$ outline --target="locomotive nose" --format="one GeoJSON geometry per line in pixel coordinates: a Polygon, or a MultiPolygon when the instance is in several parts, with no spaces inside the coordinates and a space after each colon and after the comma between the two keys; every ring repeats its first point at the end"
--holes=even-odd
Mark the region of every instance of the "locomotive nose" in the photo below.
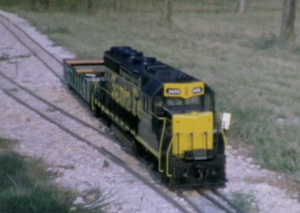
{"type": "Polygon", "coordinates": [[[185,159],[190,160],[201,160],[207,158],[207,150],[213,150],[213,113],[209,112],[200,113],[196,112],[186,114],[179,114],[173,115],[173,130],[172,128],[173,136],[173,153],[178,156],[185,159]]]}

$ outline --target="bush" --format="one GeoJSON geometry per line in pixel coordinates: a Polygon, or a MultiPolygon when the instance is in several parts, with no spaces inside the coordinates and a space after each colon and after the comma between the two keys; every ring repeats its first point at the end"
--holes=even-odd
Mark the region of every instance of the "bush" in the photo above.
{"type": "Polygon", "coordinates": [[[63,201],[58,201],[55,195],[55,190],[49,190],[51,189],[39,186],[34,187],[16,186],[9,188],[1,193],[0,198],[0,212],[12,213],[16,213],[20,212],[25,213],[33,213],[31,212],[40,213],[64,213],[69,212],[71,204],[71,199],[66,199],[67,203],[63,203],[63,201]]]}

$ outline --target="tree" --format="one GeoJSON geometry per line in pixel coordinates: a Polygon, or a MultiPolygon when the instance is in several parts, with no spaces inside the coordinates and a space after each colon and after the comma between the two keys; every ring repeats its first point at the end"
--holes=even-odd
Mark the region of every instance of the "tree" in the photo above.
{"type": "Polygon", "coordinates": [[[165,19],[170,22],[171,21],[172,11],[172,0],[165,0],[164,16],[165,19]]]}
{"type": "Polygon", "coordinates": [[[295,36],[294,31],[295,14],[296,10],[296,0],[284,0],[283,11],[281,29],[281,38],[285,40],[294,39],[295,36]]]}
{"type": "Polygon", "coordinates": [[[238,0],[237,8],[237,12],[242,13],[244,12],[245,6],[245,0],[238,0]]]}

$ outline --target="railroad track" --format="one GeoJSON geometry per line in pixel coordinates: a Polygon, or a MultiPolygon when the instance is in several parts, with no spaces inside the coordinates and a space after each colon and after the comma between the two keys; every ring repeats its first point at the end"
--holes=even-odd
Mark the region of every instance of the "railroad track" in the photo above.
{"type": "Polygon", "coordinates": [[[225,212],[228,213],[245,213],[245,212],[235,205],[224,195],[222,194],[218,191],[213,189],[214,190],[197,190],[197,191],[200,195],[204,197],[208,200],[212,202],[213,204],[217,206],[225,212]]]}
{"type": "Polygon", "coordinates": [[[61,59],[57,58],[46,50],[43,46],[38,43],[22,29],[17,25],[12,22],[4,16],[0,14],[0,23],[21,43],[37,57],[49,70],[51,72],[57,77],[61,80],[63,81],[62,73],[62,64],[63,66],[61,59]]]}
{"type": "MultiPolygon", "coordinates": [[[[39,115],[44,119],[55,125],[75,138],[85,143],[123,168],[153,190],[160,196],[175,207],[181,212],[194,212],[201,213],[205,212],[202,204],[200,205],[188,195],[182,194],[179,196],[186,202],[179,202],[174,199],[174,193],[167,190],[163,191],[162,186],[149,179],[149,170],[141,174],[140,169],[141,171],[140,165],[134,165],[126,160],[121,159],[119,155],[110,151],[102,146],[98,144],[97,140],[100,135],[116,142],[116,140],[98,128],[82,120],[39,96],[35,93],[16,82],[0,71],[0,75],[2,78],[0,82],[1,88],[7,95],[22,105],[33,111],[39,115]],[[76,133],[84,128],[86,129],[84,136],[76,133]]],[[[63,77],[62,76],[62,61],[54,56],[29,36],[19,27],[0,14],[0,21],[4,27],[14,35],[17,40],[18,40],[44,64],[63,84],[65,86],[63,77]]],[[[219,208],[219,212],[242,213],[244,212],[229,205],[224,205],[224,201],[218,203],[202,192],[197,193],[204,197],[219,208]]],[[[128,154],[127,157],[123,155],[124,158],[128,158],[128,154]]],[[[225,196],[225,200],[229,201],[225,196]]],[[[214,192],[215,195],[219,193],[214,192]]]]}
{"type": "MultiPolygon", "coordinates": [[[[125,152],[121,151],[124,155],[121,155],[122,159],[120,157],[120,153],[114,153],[101,145],[100,145],[98,140],[100,135],[111,140],[116,140],[98,128],[80,119],[66,111],[51,103],[7,76],[0,69],[0,89],[6,94],[20,104],[35,112],[41,117],[59,128],[73,137],[85,143],[89,146],[98,151],[102,155],[106,156],[118,165],[122,167],[136,178],[141,181],[169,203],[181,212],[187,213],[190,212],[182,204],[166,193],[160,188],[156,186],[153,182],[149,181],[148,171],[144,171],[144,173],[136,172],[142,170],[139,164],[132,163],[133,161],[125,152]],[[84,135],[80,135],[76,133],[83,130],[85,128],[84,135]],[[127,162],[123,159],[127,158],[127,162]]],[[[62,80],[61,75],[54,70],[53,66],[47,64],[52,62],[57,60],[57,66],[60,65],[60,70],[62,70],[62,63],[48,52],[43,54],[39,51],[46,51],[40,45],[30,38],[26,39],[27,35],[24,31],[17,31],[18,27],[14,28],[14,24],[9,22],[8,20],[4,18],[5,22],[6,22],[5,27],[9,26],[10,32],[19,40],[20,35],[22,38],[22,42],[30,51],[34,53],[37,58],[45,64],[48,69],[57,77],[62,80]],[[53,60],[49,61],[49,57],[53,57],[53,60]],[[37,49],[39,52],[35,52],[37,49]],[[46,55],[46,58],[42,57],[46,55]]],[[[0,15],[0,21],[2,21],[2,17],[0,15]]],[[[112,145],[111,141],[109,145],[112,145]]]]}
{"type": "MultiPolygon", "coordinates": [[[[18,84],[14,84],[5,77],[6,82],[2,79],[0,80],[1,90],[10,97],[16,101],[20,104],[26,107],[36,113],[44,119],[53,124],[65,132],[69,134],[73,137],[85,143],[89,146],[96,150],[101,154],[107,157],[116,163],[153,190],[160,196],[179,210],[184,213],[188,213],[189,211],[185,209],[182,205],[169,196],[159,188],[149,181],[149,179],[134,170],[139,170],[139,165],[135,165],[136,169],[132,169],[133,165],[130,166],[111,152],[102,146],[97,145],[95,140],[90,137],[91,133],[89,131],[88,135],[83,136],[75,133],[77,129],[82,129],[82,125],[86,127],[90,127],[91,126],[83,121],[78,122],[77,118],[75,123],[69,120],[73,120],[75,118],[72,116],[68,116],[68,113],[61,109],[55,107],[56,111],[47,111],[48,108],[44,107],[53,107],[53,104],[48,105],[47,102],[40,97],[36,98],[35,99],[36,95],[30,97],[30,93],[27,93],[27,89],[23,90],[19,90],[18,84]]],[[[5,75],[1,74],[2,78],[5,75]]],[[[93,127],[93,131],[95,131],[93,127]]]]}

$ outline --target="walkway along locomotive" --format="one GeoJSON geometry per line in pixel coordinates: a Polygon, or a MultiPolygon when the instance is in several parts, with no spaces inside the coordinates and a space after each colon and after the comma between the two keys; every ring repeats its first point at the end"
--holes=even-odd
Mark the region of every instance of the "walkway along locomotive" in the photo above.
{"type": "Polygon", "coordinates": [[[114,133],[125,145],[155,165],[158,172],[160,172],[171,187],[175,188],[180,187],[207,187],[211,188],[224,187],[226,180],[225,170],[226,160],[224,153],[224,143],[222,131],[216,128],[216,114],[214,100],[214,92],[207,84],[200,80],[151,57],[145,57],[143,53],[126,46],[112,47],[104,53],[103,60],[69,59],[64,59],[64,71],[65,79],[70,88],[76,91],[89,105],[94,114],[103,118],[114,133]]]}

